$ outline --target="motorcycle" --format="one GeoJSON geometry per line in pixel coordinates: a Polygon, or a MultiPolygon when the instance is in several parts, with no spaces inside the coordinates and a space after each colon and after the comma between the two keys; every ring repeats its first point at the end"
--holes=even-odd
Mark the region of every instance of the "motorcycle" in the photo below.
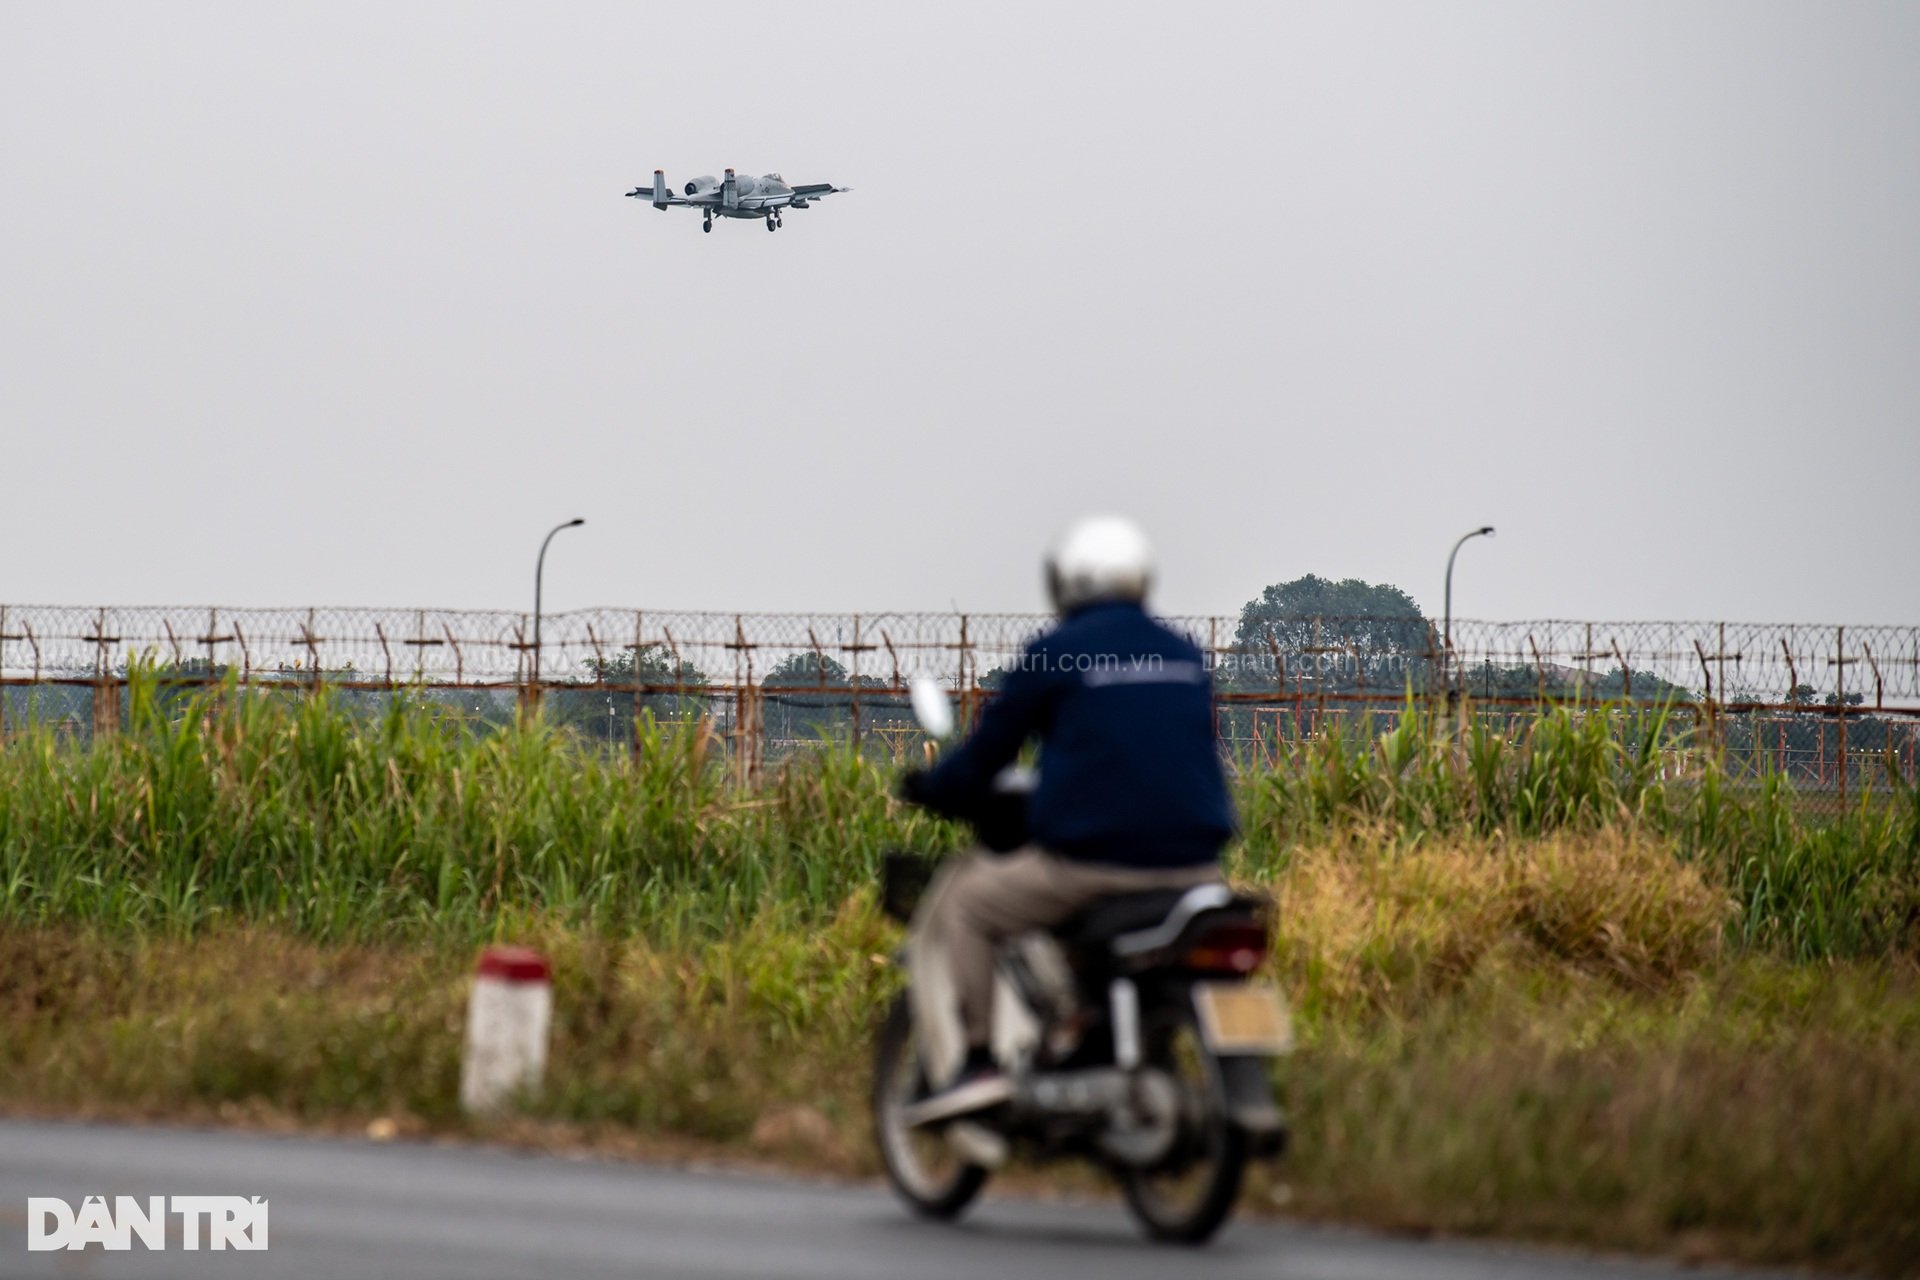
{"type": "MultiPolygon", "coordinates": [[[[1023,934],[1003,942],[996,959],[992,1050],[1013,1085],[1011,1100],[987,1112],[941,1123],[920,1121],[914,1110],[958,1059],[957,1025],[916,1027],[913,991],[900,991],[878,1031],[871,1099],[876,1140],[890,1185],[911,1208],[926,1217],[955,1220],[1014,1151],[1035,1159],[1087,1158],[1116,1177],[1133,1218],[1154,1239],[1198,1245],[1210,1239],[1229,1218],[1250,1160],[1282,1156],[1288,1132],[1270,1084],[1270,1060],[1291,1048],[1291,1023],[1277,991],[1252,979],[1268,952],[1267,902],[1216,883],[1105,898],[1056,929],[1023,934]]],[[[1031,776],[1011,769],[969,820],[991,849],[1015,848],[1031,776]]],[[[907,924],[933,872],[932,858],[896,851],[883,859],[883,909],[907,924]]],[[[916,716],[931,738],[944,740],[953,730],[951,707],[937,685],[917,680],[911,688],[916,716]]]]}

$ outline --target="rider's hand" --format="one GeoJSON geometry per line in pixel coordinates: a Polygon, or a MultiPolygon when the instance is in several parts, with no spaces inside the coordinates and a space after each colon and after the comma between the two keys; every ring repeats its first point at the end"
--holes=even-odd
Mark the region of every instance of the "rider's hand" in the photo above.
{"type": "Polygon", "coordinates": [[[900,798],[910,803],[925,806],[929,804],[928,771],[924,769],[916,769],[908,772],[901,777],[897,787],[897,793],[900,798]]]}

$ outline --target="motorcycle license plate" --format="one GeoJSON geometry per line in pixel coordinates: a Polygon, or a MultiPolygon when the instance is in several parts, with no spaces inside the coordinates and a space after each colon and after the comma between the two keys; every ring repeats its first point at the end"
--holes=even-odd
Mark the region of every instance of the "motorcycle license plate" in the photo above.
{"type": "Polygon", "coordinates": [[[1210,1050],[1225,1054],[1281,1054],[1292,1048],[1290,1018],[1277,992],[1271,988],[1248,984],[1210,983],[1194,987],[1194,997],[1203,1039],[1210,1050]]]}

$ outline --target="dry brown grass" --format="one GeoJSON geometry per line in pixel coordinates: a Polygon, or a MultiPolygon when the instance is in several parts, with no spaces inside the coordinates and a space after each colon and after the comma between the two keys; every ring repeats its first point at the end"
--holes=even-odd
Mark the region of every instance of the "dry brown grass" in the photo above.
{"type": "Polygon", "coordinates": [[[1277,882],[1277,974],[1298,999],[1312,1008],[1412,1010],[1417,1002],[1456,988],[1483,969],[1565,968],[1607,976],[1629,987],[1656,989],[1702,969],[1719,957],[1733,905],[1699,867],[1680,862],[1666,842],[1641,832],[1610,830],[1516,842],[1460,838],[1401,847],[1386,839],[1356,836],[1296,851],[1277,882]]]}

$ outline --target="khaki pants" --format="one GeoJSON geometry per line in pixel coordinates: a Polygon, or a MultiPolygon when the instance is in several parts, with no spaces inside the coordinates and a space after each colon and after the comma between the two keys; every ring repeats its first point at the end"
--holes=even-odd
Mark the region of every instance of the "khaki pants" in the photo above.
{"type": "Polygon", "coordinates": [[[1218,864],[1176,868],[1138,869],[1079,862],[1030,845],[1006,856],[976,852],[952,860],[939,870],[913,919],[910,969],[921,1055],[934,1085],[945,1085],[957,1071],[967,1049],[990,1045],[995,949],[1001,940],[1028,930],[1058,925],[1100,898],[1144,890],[1188,887],[1220,880],[1218,864]]]}

